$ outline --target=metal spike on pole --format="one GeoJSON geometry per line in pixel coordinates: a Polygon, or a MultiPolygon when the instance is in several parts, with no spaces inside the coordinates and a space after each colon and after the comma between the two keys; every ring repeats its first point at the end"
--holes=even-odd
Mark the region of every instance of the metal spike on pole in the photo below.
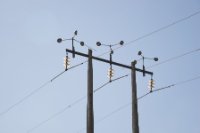
{"type": "Polygon", "coordinates": [[[88,59],[88,82],[87,80],[88,84],[87,101],[87,133],[94,133],[94,121],[93,106],[93,73],[92,58],[92,50],[89,49],[88,52],[88,56],[89,54],[88,59]]]}
{"type": "Polygon", "coordinates": [[[138,116],[138,112],[137,97],[137,90],[136,77],[136,73],[135,66],[137,62],[135,61],[131,63],[131,68],[132,66],[131,72],[131,76],[132,92],[132,133],[139,133],[139,129],[138,116]]]}

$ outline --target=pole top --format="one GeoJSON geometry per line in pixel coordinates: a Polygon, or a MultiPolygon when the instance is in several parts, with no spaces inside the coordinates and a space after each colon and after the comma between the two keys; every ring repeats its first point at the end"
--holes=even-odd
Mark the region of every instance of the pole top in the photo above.
{"type": "Polygon", "coordinates": [[[88,53],[92,53],[92,49],[88,49],[88,53]]]}
{"type": "Polygon", "coordinates": [[[92,50],[90,49],[88,49],[88,57],[92,58],[92,50]]]}
{"type": "Polygon", "coordinates": [[[137,64],[137,60],[135,60],[131,62],[132,65],[136,65],[137,64]]]}

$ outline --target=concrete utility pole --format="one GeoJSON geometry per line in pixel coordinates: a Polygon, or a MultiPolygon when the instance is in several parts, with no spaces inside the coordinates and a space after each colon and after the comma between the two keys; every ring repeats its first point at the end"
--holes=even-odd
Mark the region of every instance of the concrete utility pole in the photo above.
{"type": "Polygon", "coordinates": [[[137,88],[136,79],[136,75],[135,66],[137,62],[135,61],[131,63],[131,68],[132,66],[131,72],[131,76],[132,92],[132,132],[135,133],[139,133],[139,129],[138,118],[138,112],[137,97],[137,88]]]}
{"type": "Polygon", "coordinates": [[[87,99],[87,133],[94,133],[94,121],[93,106],[93,73],[92,58],[92,50],[88,50],[88,78],[87,85],[88,83],[87,99]]]}
{"type": "Polygon", "coordinates": [[[111,60],[108,60],[93,56],[92,55],[92,50],[90,50],[88,51],[88,55],[83,53],[67,49],[66,48],[66,52],[68,52],[88,58],[88,93],[87,110],[87,133],[94,133],[94,122],[93,105],[93,76],[92,59],[93,59],[110,64],[125,68],[130,69],[131,69],[131,73],[132,81],[131,79],[132,87],[132,133],[139,133],[138,115],[137,100],[137,94],[136,77],[136,71],[145,74],[153,75],[153,72],[150,72],[143,69],[139,69],[135,67],[136,63],[136,61],[132,62],[130,66],[115,62],[111,60]]]}

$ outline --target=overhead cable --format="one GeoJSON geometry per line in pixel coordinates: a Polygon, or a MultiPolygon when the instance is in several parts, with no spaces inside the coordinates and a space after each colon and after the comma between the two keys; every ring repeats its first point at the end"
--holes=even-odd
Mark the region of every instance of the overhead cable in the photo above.
{"type": "MultiPolygon", "coordinates": [[[[157,29],[150,32],[141,36],[140,36],[133,40],[126,43],[125,42],[123,46],[119,46],[115,48],[112,49],[115,50],[116,50],[121,48],[130,44],[132,44],[143,39],[153,35],[157,33],[167,29],[180,23],[189,19],[190,19],[195,16],[200,14],[200,10],[197,11],[189,15],[177,20],[170,23],[157,29]]],[[[102,56],[109,53],[109,51],[108,51],[106,52],[105,52],[98,56],[102,56]]]]}
{"type": "Polygon", "coordinates": [[[200,51],[200,48],[194,50],[187,52],[186,52],[177,56],[167,59],[161,62],[160,62],[146,68],[152,68],[158,66],[162,64],[164,64],[171,61],[178,59],[187,55],[189,55],[193,53],[198,52],[200,51]]]}
{"type": "MultiPolygon", "coordinates": [[[[167,86],[156,89],[151,92],[147,92],[147,93],[137,98],[137,100],[140,100],[144,98],[150,94],[160,91],[173,87],[177,85],[179,85],[187,83],[195,80],[200,79],[200,76],[196,76],[196,77],[186,80],[178,82],[174,84],[171,84],[167,86]]],[[[130,102],[121,106],[115,110],[109,113],[101,118],[95,122],[95,126],[96,125],[100,123],[106,119],[112,116],[118,112],[119,112],[124,109],[130,106],[131,104],[130,102]]],[[[82,128],[75,133],[78,133],[82,132],[82,131],[86,128],[82,128]]]]}
{"type": "MultiPolygon", "coordinates": [[[[115,48],[113,48],[113,52],[114,51],[123,47],[130,44],[134,43],[143,39],[150,36],[155,34],[159,32],[169,28],[173,26],[189,19],[199,14],[200,14],[200,10],[197,11],[187,16],[177,20],[171,23],[157,29],[141,36],[140,36],[133,40],[128,42],[129,43],[123,43],[125,44],[115,48]]],[[[101,54],[97,56],[99,57],[104,56],[104,55],[109,53],[111,51],[108,51],[101,54]]],[[[81,63],[85,63],[88,61],[85,61],[81,63]]],[[[63,73],[59,75],[58,76],[58,77],[63,74],[63,73]]]]}
{"type": "MultiPolygon", "coordinates": [[[[15,107],[17,106],[26,100],[30,97],[32,96],[41,90],[45,87],[50,83],[54,81],[54,80],[65,72],[67,71],[62,71],[62,72],[50,80],[46,82],[39,87],[35,89],[25,96],[19,100],[15,103],[10,106],[6,109],[4,111],[0,112],[0,116],[2,116],[9,112],[11,110],[15,107]]],[[[78,64],[69,68],[69,69],[67,70],[72,69],[79,66],[83,64],[84,63],[79,63],[81,64],[78,64]]]]}
{"type": "Polygon", "coordinates": [[[7,109],[0,113],[0,116],[2,116],[9,112],[11,110],[15,107],[23,102],[36,93],[49,84],[51,81],[48,81],[42,85],[38,88],[37,88],[21,99],[19,100],[15,103],[7,108],[7,109]]]}
{"type": "MultiPolygon", "coordinates": [[[[45,120],[44,120],[32,128],[27,131],[27,133],[30,133],[34,131],[38,128],[40,127],[49,121],[60,115],[66,111],[67,110],[73,107],[77,104],[84,100],[85,98],[86,100],[86,96],[84,96],[78,99],[74,102],[68,105],[56,113],[50,116],[50,117],[45,120]]],[[[129,75],[123,75],[125,76],[121,76],[112,80],[111,82],[107,82],[99,87],[95,89],[94,89],[93,93],[95,93],[107,85],[114,82],[115,81],[116,81],[123,78],[127,77],[129,75]]]]}

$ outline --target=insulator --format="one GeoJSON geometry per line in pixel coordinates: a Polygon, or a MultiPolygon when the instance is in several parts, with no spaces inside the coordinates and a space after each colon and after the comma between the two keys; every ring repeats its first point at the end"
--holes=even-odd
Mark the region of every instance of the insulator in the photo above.
{"type": "Polygon", "coordinates": [[[154,87],[155,82],[152,78],[151,80],[149,80],[148,88],[149,88],[151,92],[154,87]]]}
{"type": "Polygon", "coordinates": [[[67,55],[65,58],[64,56],[64,65],[66,71],[70,65],[70,59],[67,55]]]}
{"type": "Polygon", "coordinates": [[[109,67],[107,75],[110,80],[114,75],[114,71],[111,67],[110,69],[109,67]]]}

